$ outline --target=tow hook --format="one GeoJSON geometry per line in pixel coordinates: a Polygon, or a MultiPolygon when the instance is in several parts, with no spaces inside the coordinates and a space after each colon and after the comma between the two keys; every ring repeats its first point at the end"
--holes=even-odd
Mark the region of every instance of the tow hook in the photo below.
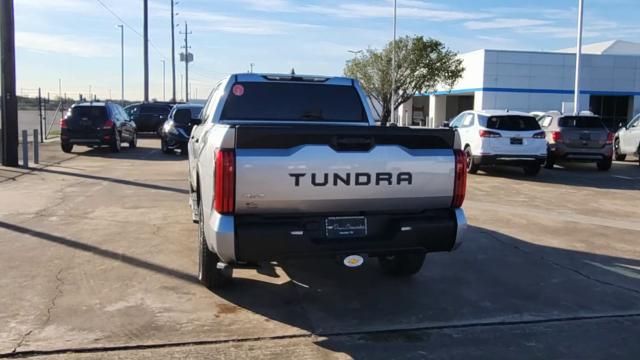
{"type": "Polygon", "coordinates": [[[358,255],[349,255],[343,259],[343,264],[348,267],[351,268],[355,268],[360,266],[364,263],[364,259],[362,256],[358,255]]]}

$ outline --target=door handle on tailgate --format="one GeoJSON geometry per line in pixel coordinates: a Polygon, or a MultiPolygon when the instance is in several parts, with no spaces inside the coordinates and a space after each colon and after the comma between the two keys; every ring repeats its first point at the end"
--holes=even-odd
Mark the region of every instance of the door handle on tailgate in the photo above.
{"type": "Polygon", "coordinates": [[[334,150],[339,151],[369,151],[375,144],[375,140],[371,137],[351,137],[335,136],[331,142],[331,146],[334,150]]]}

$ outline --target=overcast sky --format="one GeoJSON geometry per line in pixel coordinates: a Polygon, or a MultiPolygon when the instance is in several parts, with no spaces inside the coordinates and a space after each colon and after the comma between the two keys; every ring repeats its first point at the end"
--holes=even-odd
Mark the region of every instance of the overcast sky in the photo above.
{"type": "MultiPolygon", "coordinates": [[[[230,73],[247,71],[254,62],[256,72],[289,72],[292,67],[299,73],[334,75],[341,74],[345,62],[351,55],[348,51],[370,47],[379,48],[392,37],[392,0],[313,0],[307,1],[285,0],[180,0],[176,7],[176,21],[182,24],[176,29],[177,53],[183,42],[184,21],[189,21],[190,41],[195,58],[190,70],[193,94],[197,88],[199,98],[204,98],[217,80],[230,73]]],[[[101,5],[103,3],[125,22],[126,98],[142,99],[142,0],[15,0],[18,77],[18,92],[27,95],[36,94],[38,86],[53,94],[58,92],[58,79],[62,79],[63,92],[69,94],[88,93],[90,87],[98,97],[120,98],[120,20],[101,5]]],[[[456,51],[463,52],[484,48],[530,50],[553,50],[575,46],[577,0],[458,0],[438,1],[400,0],[398,14],[398,35],[422,35],[437,38],[456,51]]],[[[585,43],[616,39],[635,41],[640,38],[638,0],[585,0],[585,43]]],[[[163,96],[162,59],[166,60],[166,92],[170,98],[170,0],[150,0],[150,60],[151,96],[161,100],[163,96]]],[[[177,82],[184,71],[184,64],[177,61],[177,82]]]]}

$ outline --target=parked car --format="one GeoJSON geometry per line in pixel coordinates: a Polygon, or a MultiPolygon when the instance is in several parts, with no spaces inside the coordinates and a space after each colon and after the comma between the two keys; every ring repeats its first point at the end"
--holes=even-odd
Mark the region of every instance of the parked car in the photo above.
{"type": "Polygon", "coordinates": [[[592,114],[582,113],[578,115],[567,115],[556,112],[550,112],[539,121],[545,133],[548,144],[547,160],[545,167],[551,169],[556,163],[565,161],[586,162],[595,162],[599,171],[608,171],[612,165],[614,133],[609,132],[598,116],[592,114]]]}
{"type": "Polygon", "coordinates": [[[63,151],[68,153],[72,151],[74,145],[83,145],[92,147],[101,146],[110,146],[113,152],[120,152],[122,142],[128,143],[130,148],[135,148],[137,145],[136,124],[131,121],[120,105],[109,102],[87,102],[85,103],[78,103],[71,106],[66,115],[60,122],[61,134],[61,147],[63,151]]]}
{"type": "Polygon", "coordinates": [[[180,149],[183,154],[186,154],[188,150],[188,143],[193,126],[200,124],[200,114],[204,105],[198,104],[179,104],[174,106],[164,124],[161,134],[161,149],[164,154],[172,154],[176,149],[180,149]]]}
{"type": "Polygon", "coordinates": [[[456,134],[449,129],[417,129],[405,127],[377,127],[359,83],[351,78],[286,75],[244,74],[231,75],[215,87],[202,113],[202,124],[194,128],[189,145],[189,177],[192,214],[199,227],[199,280],[209,288],[226,285],[232,277],[232,268],[291,258],[338,257],[350,268],[361,265],[366,255],[377,258],[384,272],[398,276],[409,276],[421,270],[426,253],[454,250],[463,238],[467,223],[461,206],[465,195],[466,178],[464,152],[454,148],[456,134]]]}
{"type": "Polygon", "coordinates": [[[162,131],[162,127],[168,116],[173,106],[172,104],[163,102],[153,102],[149,103],[142,103],[130,105],[125,108],[125,112],[129,115],[130,119],[136,123],[138,133],[139,132],[156,132],[159,136],[162,131]]]}
{"type": "Polygon", "coordinates": [[[528,113],[536,118],[536,120],[540,120],[546,113],[541,111],[535,111],[528,113]]]}
{"type": "Polygon", "coordinates": [[[622,126],[615,135],[614,142],[615,160],[624,161],[628,155],[638,155],[640,159],[640,114],[639,114],[631,120],[626,126],[622,126]]]}
{"type": "Polygon", "coordinates": [[[547,156],[547,147],[544,134],[535,118],[529,114],[521,112],[501,110],[485,110],[481,111],[465,111],[452,120],[449,126],[458,132],[462,147],[466,153],[467,163],[467,172],[476,173],[482,166],[493,165],[521,166],[525,174],[532,176],[538,174],[547,156]]]}

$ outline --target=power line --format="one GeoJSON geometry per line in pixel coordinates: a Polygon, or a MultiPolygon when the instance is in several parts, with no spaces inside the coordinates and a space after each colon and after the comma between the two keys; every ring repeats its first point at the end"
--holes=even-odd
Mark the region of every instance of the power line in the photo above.
{"type": "MultiPolygon", "coordinates": [[[[108,6],[101,0],[95,0],[103,7],[112,15],[119,21],[128,28],[141,38],[144,39],[144,36],[137,30],[132,26],[130,25],[108,6]]],[[[163,54],[153,42],[149,39],[148,41],[152,48],[157,52],[159,56],[166,60],[167,60],[165,56],[163,54]]]]}

